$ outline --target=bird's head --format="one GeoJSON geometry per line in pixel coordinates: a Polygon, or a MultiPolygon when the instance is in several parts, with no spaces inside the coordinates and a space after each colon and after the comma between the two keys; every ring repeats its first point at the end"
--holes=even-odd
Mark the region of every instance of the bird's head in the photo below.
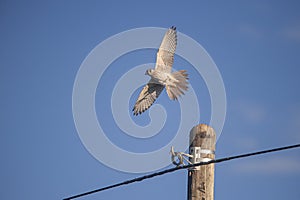
{"type": "Polygon", "coordinates": [[[154,70],[152,69],[147,69],[145,73],[145,75],[152,75],[152,74],[154,70]]]}

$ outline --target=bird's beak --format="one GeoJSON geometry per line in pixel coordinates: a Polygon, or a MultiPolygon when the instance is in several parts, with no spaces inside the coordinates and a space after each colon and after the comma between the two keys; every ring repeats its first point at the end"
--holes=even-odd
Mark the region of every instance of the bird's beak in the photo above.
{"type": "Polygon", "coordinates": [[[147,71],[146,70],[145,75],[147,75],[147,71]]]}

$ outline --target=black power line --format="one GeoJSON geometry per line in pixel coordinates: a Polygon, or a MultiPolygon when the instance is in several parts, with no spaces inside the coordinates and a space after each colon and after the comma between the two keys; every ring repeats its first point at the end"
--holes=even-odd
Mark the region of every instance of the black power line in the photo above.
{"type": "Polygon", "coordinates": [[[183,169],[190,168],[198,166],[206,165],[214,163],[220,163],[226,161],[247,157],[263,154],[279,151],[300,147],[300,143],[295,145],[287,146],[283,147],[270,149],[262,151],[253,152],[253,153],[242,154],[240,155],[223,158],[212,160],[207,162],[203,162],[181,166],[179,166],[161,171],[147,175],[128,180],[115,184],[105,187],[97,189],[83,193],[69,197],[68,197],[63,200],[68,200],[73,199],[91,194],[102,191],[117,187],[124,185],[129,184],[147,179],[157,176],[183,169]]]}

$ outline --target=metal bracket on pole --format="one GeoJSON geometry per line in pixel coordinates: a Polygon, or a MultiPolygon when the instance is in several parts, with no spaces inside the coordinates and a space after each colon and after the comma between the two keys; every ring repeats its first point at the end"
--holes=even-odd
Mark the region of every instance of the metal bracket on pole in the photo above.
{"type": "MultiPolygon", "coordinates": [[[[211,150],[207,149],[201,149],[201,147],[191,147],[190,150],[191,159],[190,160],[192,164],[194,164],[202,162],[207,162],[211,160],[213,160],[209,158],[205,158],[200,155],[203,154],[214,154],[215,152],[211,150]]],[[[200,166],[196,166],[198,167],[194,167],[189,170],[200,170],[200,166]]]]}

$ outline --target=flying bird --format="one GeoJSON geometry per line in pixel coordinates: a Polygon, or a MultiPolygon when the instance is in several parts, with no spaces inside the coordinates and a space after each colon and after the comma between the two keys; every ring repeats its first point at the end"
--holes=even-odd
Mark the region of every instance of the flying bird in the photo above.
{"type": "Polygon", "coordinates": [[[140,114],[147,110],[154,102],[165,88],[168,95],[171,100],[177,100],[179,96],[183,95],[188,88],[188,75],[185,70],[175,71],[177,72],[172,72],[172,67],[174,60],[174,55],[177,43],[177,36],[176,27],[172,26],[172,27],[168,29],[164,36],[161,44],[157,53],[156,64],[154,69],[148,69],[145,74],[151,77],[150,81],[145,85],[140,94],[134,106],[133,110],[133,114],[136,115],[140,114]]]}

